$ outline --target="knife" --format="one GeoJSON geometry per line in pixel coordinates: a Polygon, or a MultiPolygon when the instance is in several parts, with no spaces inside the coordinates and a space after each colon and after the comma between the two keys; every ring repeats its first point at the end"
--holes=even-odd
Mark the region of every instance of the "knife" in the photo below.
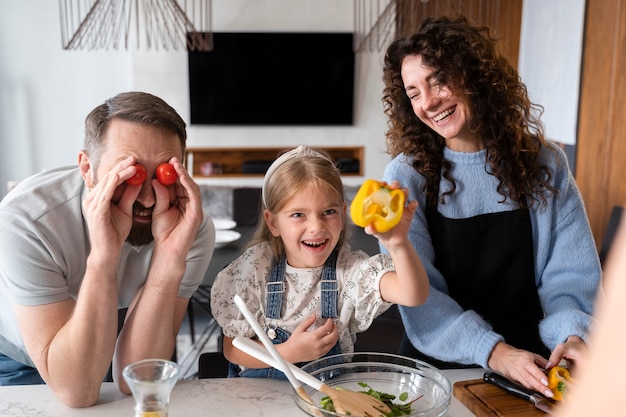
{"type": "Polygon", "coordinates": [[[549,414],[554,414],[553,405],[546,397],[536,392],[511,381],[497,373],[489,371],[484,373],[483,380],[500,388],[509,393],[526,400],[530,401],[538,409],[549,414]]]}

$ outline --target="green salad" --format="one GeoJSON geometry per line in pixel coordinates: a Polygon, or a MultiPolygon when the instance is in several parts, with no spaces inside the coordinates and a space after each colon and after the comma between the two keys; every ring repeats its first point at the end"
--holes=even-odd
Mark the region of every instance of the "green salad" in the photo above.
{"type": "MultiPolygon", "coordinates": [[[[389,407],[391,411],[383,414],[388,417],[411,415],[411,407],[412,403],[418,400],[422,397],[421,395],[415,399],[407,403],[402,404],[394,403],[396,396],[394,395],[377,391],[370,387],[367,383],[359,382],[358,384],[367,390],[360,391],[378,399],[389,407]]],[[[321,400],[321,405],[324,410],[335,412],[335,409],[331,398],[325,395],[321,400]]],[[[408,398],[408,392],[403,392],[397,397],[399,401],[405,402],[408,398]]]]}

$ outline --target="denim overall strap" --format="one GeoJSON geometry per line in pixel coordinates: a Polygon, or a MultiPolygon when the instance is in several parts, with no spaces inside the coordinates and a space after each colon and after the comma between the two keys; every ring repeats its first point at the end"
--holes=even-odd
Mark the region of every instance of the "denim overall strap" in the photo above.
{"type": "Polygon", "coordinates": [[[338,287],[336,277],[336,263],[338,255],[338,251],[334,250],[326,261],[323,268],[321,286],[322,318],[334,318],[338,317],[337,308],[338,310],[338,287]]]}
{"type": "Polygon", "coordinates": [[[286,264],[286,258],[284,257],[279,260],[274,259],[272,264],[268,282],[266,284],[266,317],[274,319],[279,319],[281,315],[282,298],[285,287],[284,279],[286,264]]]}
{"type": "MultiPolygon", "coordinates": [[[[338,317],[337,311],[338,307],[338,287],[336,277],[336,263],[338,255],[337,250],[334,250],[326,261],[324,265],[322,273],[321,288],[322,318],[334,318],[338,317]]],[[[266,284],[266,318],[279,319],[281,315],[282,301],[282,297],[285,287],[284,279],[286,264],[286,258],[279,260],[273,260],[269,280],[266,284]]]]}

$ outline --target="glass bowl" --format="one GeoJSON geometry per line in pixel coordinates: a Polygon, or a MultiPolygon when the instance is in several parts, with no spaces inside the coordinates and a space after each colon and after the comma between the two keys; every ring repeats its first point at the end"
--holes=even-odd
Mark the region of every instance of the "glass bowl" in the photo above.
{"type": "MultiPolygon", "coordinates": [[[[451,400],[452,386],[450,381],[440,370],[425,362],[403,356],[381,353],[359,353],[333,355],[306,364],[301,368],[331,387],[348,389],[354,391],[368,391],[358,383],[365,383],[374,390],[395,396],[394,403],[403,404],[412,401],[410,416],[439,417],[446,415],[451,400]],[[403,393],[409,394],[404,402],[399,399],[403,393]]],[[[321,401],[325,394],[305,385],[305,390],[314,404],[302,399],[294,389],[294,396],[297,406],[308,415],[315,417],[324,416],[338,417],[347,415],[326,410],[322,406],[321,401]]]]}

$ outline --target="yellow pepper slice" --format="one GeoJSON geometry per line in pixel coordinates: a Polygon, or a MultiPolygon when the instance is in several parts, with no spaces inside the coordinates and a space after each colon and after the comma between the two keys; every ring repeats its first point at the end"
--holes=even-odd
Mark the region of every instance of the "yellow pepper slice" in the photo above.
{"type": "Polygon", "coordinates": [[[404,207],[405,197],[404,192],[399,189],[391,189],[380,182],[372,179],[368,179],[360,187],[351,203],[350,210],[350,214],[353,221],[357,226],[364,227],[373,224],[377,232],[383,233],[388,231],[396,225],[400,221],[404,207]]]}
{"type": "Polygon", "coordinates": [[[567,390],[567,386],[571,379],[570,371],[564,367],[556,366],[551,368],[548,374],[548,387],[552,390],[553,394],[553,400],[558,401],[563,400],[567,390]]]}

